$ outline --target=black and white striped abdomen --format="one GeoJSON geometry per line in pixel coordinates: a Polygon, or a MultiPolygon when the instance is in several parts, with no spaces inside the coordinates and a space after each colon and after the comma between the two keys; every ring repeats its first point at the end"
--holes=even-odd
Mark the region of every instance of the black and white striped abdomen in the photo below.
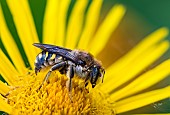
{"type": "Polygon", "coordinates": [[[35,64],[35,73],[36,73],[42,69],[42,68],[46,68],[45,67],[54,65],[56,63],[63,61],[63,57],[55,54],[53,53],[48,52],[44,51],[43,51],[37,55],[35,61],[34,66],[35,64]]]}

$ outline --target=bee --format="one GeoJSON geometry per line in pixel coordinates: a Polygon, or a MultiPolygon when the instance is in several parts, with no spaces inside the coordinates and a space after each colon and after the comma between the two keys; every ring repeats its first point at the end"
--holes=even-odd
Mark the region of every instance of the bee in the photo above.
{"type": "Polygon", "coordinates": [[[100,62],[93,57],[93,55],[85,51],[74,49],[76,50],[73,50],[57,46],[48,44],[34,43],[33,45],[43,50],[36,56],[35,63],[35,72],[36,74],[41,71],[40,70],[49,66],[51,67],[47,74],[46,75],[40,87],[44,84],[45,81],[47,81],[52,71],[58,70],[60,73],[65,74],[68,78],[68,80],[66,82],[66,87],[67,87],[69,92],[71,92],[72,82],[72,78],[76,75],[79,77],[77,78],[83,79],[85,82],[85,87],[87,86],[89,82],[92,84],[92,88],[94,88],[99,77],[100,78],[101,78],[103,84],[103,80],[105,72],[105,71],[100,62]]]}

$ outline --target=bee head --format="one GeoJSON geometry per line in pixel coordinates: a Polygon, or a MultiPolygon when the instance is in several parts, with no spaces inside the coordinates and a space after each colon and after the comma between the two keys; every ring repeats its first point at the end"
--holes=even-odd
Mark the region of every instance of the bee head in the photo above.
{"type": "Polygon", "coordinates": [[[90,81],[92,85],[92,87],[93,89],[96,85],[96,83],[99,77],[103,78],[102,79],[102,83],[103,83],[104,73],[105,75],[105,70],[99,66],[94,65],[91,69],[91,73],[90,74],[91,80],[90,81]]]}

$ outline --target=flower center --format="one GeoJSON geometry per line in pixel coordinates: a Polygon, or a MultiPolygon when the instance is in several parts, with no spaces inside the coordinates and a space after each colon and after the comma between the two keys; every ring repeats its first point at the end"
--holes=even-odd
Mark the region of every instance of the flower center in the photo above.
{"type": "MultiPolygon", "coordinates": [[[[11,90],[7,96],[7,103],[14,107],[18,112],[20,114],[33,114],[31,113],[40,114],[45,114],[50,115],[55,113],[62,114],[88,114],[101,112],[105,111],[108,104],[105,103],[104,106],[101,97],[99,94],[99,91],[98,93],[94,93],[94,91],[93,91],[89,93],[89,89],[85,88],[83,84],[77,78],[73,79],[71,95],[72,99],[70,99],[69,93],[67,87],[66,89],[66,84],[67,78],[65,75],[61,75],[58,71],[52,73],[48,81],[44,83],[43,88],[42,86],[40,90],[39,87],[45,74],[46,73],[42,74],[42,72],[37,76],[34,74],[29,73],[26,77],[25,75],[21,81],[20,81],[22,85],[18,86],[17,86],[11,90]]],[[[112,113],[111,108],[107,109],[112,113]]]]}

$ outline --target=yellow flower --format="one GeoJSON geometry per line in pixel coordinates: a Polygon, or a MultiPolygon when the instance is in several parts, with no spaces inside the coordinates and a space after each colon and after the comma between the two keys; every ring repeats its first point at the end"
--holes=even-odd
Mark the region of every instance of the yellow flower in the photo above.
{"type": "MultiPolygon", "coordinates": [[[[10,114],[80,114],[118,114],[139,108],[144,106],[170,97],[170,86],[150,91],[144,92],[144,90],[156,84],[170,75],[170,59],[166,60],[152,69],[146,72],[142,71],[163,55],[169,49],[169,41],[163,39],[168,35],[168,29],[163,27],[159,29],[147,36],[134,48],[106,69],[106,73],[104,83],[100,83],[92,90],[90,86],[86,89],[81,81],[75,78],[73,82],[72,97],[73,102],[71,102],[65,84],[67,79],[65,75],[61,75],[58,71],[53,72],[50,79],[44,85],[40,90],[37,90],[46,74],[48,70],[48,68],[41,72],[36,76],[32,69],[28,70],[26,67],[21,54],[15,41],[8,28],[3,15],[2,7],[0,7],[1,35],[1,39],[4,46],[9,55],[10,61],[2,50],[0,50],[0,66],[1,76],[6,80],[7,84],[0,81],[0,111],[4,111],[10,114]]],[[[61,1],[57,0],[48,0],[45,12],[43,27],[43,43],[53,44],[66,47],[72,49],[77,48],[86,50],[90,52],[95,56],[97,56],[105,46],[112,33],[117,27],[125,13],[125,7],[119,4],[114,6],[109,12],[102,23],[98,26],[98,22],[100,14],[100,10],[102,5],[103,0],[93,0],[88,7],[87,13],[85,16],[86,9],[88,5],[88,0],[79,0],[75,2],[68,21],[68,25],[66,24],[67,14],[71,0],[65,0],[61,1]]],[[[7,0],[7,4],[12,15],[14,23],[25,53],[27,57],[30,68],[34,68],[34,60],[36,56],[40,51],[40,50],[32,46],[32,44],[39,41],[29,6],[27,0],[7,0]]]]}

